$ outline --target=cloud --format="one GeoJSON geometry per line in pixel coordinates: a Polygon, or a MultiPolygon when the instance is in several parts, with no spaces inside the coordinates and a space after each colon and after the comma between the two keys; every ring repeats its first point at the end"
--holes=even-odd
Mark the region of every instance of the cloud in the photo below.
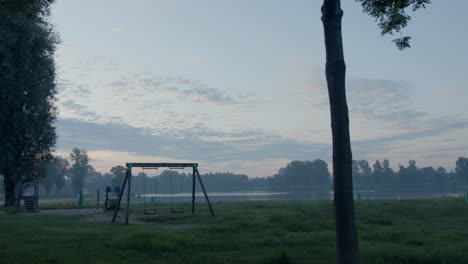
{"type": "Polygon", "coordinates": [[[60,149],[71,149],[75,147],[85,148],[91,151],[111,151],[135,153],[142,156],[162,156],[174,159],[197,160],[209,163],[213,161],[222,162],[229,162],[235,160],[254,162],[269,159],[307,159],[330,154],[330,146],[326,144],[307,143],[286,139],[276,135],[269,135],[256,131],[242,131],[231,133],[205,130],[197,131],[180,131],[175,135],[169,132],[162,132],[155,134],[150,131],[125,125],[109,123],[102,124],[72,119],[58,119],[57,126],[59,136],[58,145],[60,149]],[[218,136],[220,140],[208,140],[203,138],[207,136],[218,136]],[[224,136],[227,140],[221,140],[224,136]],[[260,140],[263,144],[258,144],[260,140]]]}
{"type": "MultiPolygon", "coordinates": [[[[414,92],[412,85],[409,82],[384,79],[360,78],[348,78],[346,81],[347,96],[349,112],[351,119],[363,119],[368,121],[386,123],[399,128],[421,128],[421,122],[425,121],[429,117],[428,113],[421,111],[417,111],[411,98],[414,92]]],[[[314,110],[329,111],[329,101],[327,85],[323,75],[312,72],[299,74],[295,82],[289,85],[289,89],[295,96],[299,95],[303,98],[308,98],[307,103],[311,105],[314,110]]]]}
{"type": "MultiPolygon", "coordinates": [[[[201,126],[195,129],[179,130],[164,130],[156,131],[114,123],[98,123],[72,119],[59,119],[57,124],[59,151],[66,152],[75,147],[84,148],[91,152],[124,153],[142,160],[154,159],[181,160],[188,160],[203,163],[204,167],[229,170],[236,167],[237,171],[243,168],[261,173],[259,169],[254,169],[256,164],[261,167],[270,162],[275,161],[308,160],[319,158],[331,163],[332,145],[328,143],[303,142],[276,135],[254,130],[242,130],[230,132],[208,130],[201,126]]],[[[447,130],[463,129],[468,128],[468,121],[453,124],[449,127],[441,127],[406,133],[394,136],[352,142],[353,150],[353,156],[357,159],[379,159],[388,158],[402,163],[407,159],[425,159],[437,157],[437,153],[447,162],[451,162],[454,157],[467,146],[455,145],[443,147],[431,146],[424,152],[414,148],[410,145],[406,146],[405,142],[411,142],[426,139],[430,140],[447,130]]],[[[112,163],[101,159],[96,161],[106,164],[112,163]]],[[[76,107],[72,102],[67,102],[68,107],[76,107]]],[[[105,166],[98,163],[99,168],[105,166]]],[[[446,164],[441,164],[436,162],[437,166],[446,164]]],[[[265,169],[271,173],[272,169],[265,169]]]]}
{"type": "Polygon", "coordinates": [[[196,65],[200,65],[204,62],[201,59],[195,56],[191,55],[189,55],[188,57],[187,55],[187,60],[188,64],[196,65]]]}
{"type": "Polygon", "coordinates": [[[111,28],[111,32],[114,33],[122,33],[127,31],[122,27],[116,26],[115,26],[111,28]]]}
{"type": "MultiPolygon", "coordinates": [[[[415,159],[426,165],[437,166],[453,167],[453,162],[457,155],[462,155],[465,151],[468,144],[454,141],[448,141],[442,137],[449,133],[462,134],[468,127],[468,120],[455,120],[451,119],[426,128],[385,137],[356,141],[352,142],[353,148],[353,156],[358,159],[367,158],[374,158],[381,159],[385,158],[398,161],[406,164],[407,159],[415,159]]],[[[450,137],[456,136],[452,134],[450,137]]]]}
{"type": "Polygon", "coordinates": [[[369,119],[384,121],[398,121],[399,126],[404,124],[407,127],[412,124],[417,125],[428,113],[413,110],[414,106],[410,98],[413,92],[411,85],[407,82],[381,79],[368,79],[363,78],[359,79],[350,79],[347,84],[348,89],[347,93],[349,98],[349,107],[351,115],[355,115],[369,119]]]}
{"type": "Polygon", "coordinates": [[[90,121],[98,121],[102,116],[93,111],[88,110],[86,106],[77,103],[76,101],[72,100],[68,100],[63,102],[59,101],[59,109],[61,113],[65,112],[67,115],[78,116],[79,116],[84,119],[90,121]]]}
{"type": "Polygon", "coordinates": [[[196,103],[210,103],[222,105],[229,104],[234,104],[239,103],[231,97],[220,91],[212,88],[192,88],[186,89],[175,86],[170,86],[172,87],[167,87],[159,89],[159,91],[166,95],[173,96],[177,97],[180,100],[185,100],[196,103]]]}
{"type": "Polygon", "coordinates": [[[223,90],[207,87],[207,85],[195,80],[179,77],[144,76],[144,77],[135,78],[131,83],[119,81],[112,84],[122,89],[126,86],[135,85],[144,89],[145,91],[158,92],[165,96],[172,97],[177,99],[194,103],[209,103],[219,105],[231,105],[235,104],[246,103],[245,98],[248,97],[244,95],[230,96],[223,90]]]}

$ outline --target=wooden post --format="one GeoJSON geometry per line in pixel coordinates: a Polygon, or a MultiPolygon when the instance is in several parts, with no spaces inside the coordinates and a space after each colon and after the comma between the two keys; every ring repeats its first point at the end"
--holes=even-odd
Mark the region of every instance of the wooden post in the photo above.
{"type": "Polygon", "coordinates": [[[195,176],[196,172],[195,167],[193,167],[192,180],[192,214],[196,213],[195,212],[195,188],[196,180],[195,176]]]}
{"type": "Polygon", "coordinates": [[[20,183],[16,183],[15,186],[15,201],[16,213],[20,213],[21,206],[20,193],[20,183]]]}
{"type": "Polygon", "coordinates": [[[100,194],[100,190],[98,188],[97,191],[97,210],[99,210],[100,204],[100,196],[99,198],[100,194]]]}
{"type": "Polygon", "coordinates": [[[39,182],[35,182],[34,185],[34,195],[33,208],[34,212],[38,213],[39,211],[38,207],[39,191],[39,182]]]}
{"type": "Polygon", "coordinates": [[[129,168],[127,168],[127,172],[123,183],[122,186],[122,190],[119,194],[119,196],[115,209],[114,214],[112,220],[112,222],[115,222],[118,212],[123,194],[123,191],[125,188],[127,180],[128,180],[129,172],[129,170],[131,174],[131,169],[129,168]]]}
{"type": "Polygon", "coordinates": [[[197,169],[196,172],[195,170],[197,176],[200,183],[200,185],[204,194],[204,196],[208,204],[210,211],[211,215],[214,216],[214,212],[211,205],[210,201],[207,194],[203,183],[199,173],[197,169]]]}
{"type": "MultiPolygon", "coordinates": [[[[130,204],[131,186],[131,168],[132,167],[128,168],[128,179],[127,196],[127,202],[126,213],[125,224],[128,225],[129,221],[129,212],[130,204]]],[[[123,190],[122,191],[123,193],[123,190]]]]}

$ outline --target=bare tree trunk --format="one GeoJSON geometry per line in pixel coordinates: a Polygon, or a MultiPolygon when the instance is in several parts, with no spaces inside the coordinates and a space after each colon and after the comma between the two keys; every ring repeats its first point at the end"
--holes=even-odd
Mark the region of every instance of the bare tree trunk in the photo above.
{"type": "Polygon", "coordinates": [[[15,202],[16,198],[15,193],[15,184],[14,177],[10,172],[6,171],[4,173],[4,189],[5,197],[4,206],[7,207],[11,207],[15,206],[15,202]]]}
{"type": "Polygon", "coordinates": [[[324,28],[326,52],[326,76],[329,94],[333,143],[334,208],[336,227],[336,241],[337,263],[342,264],[356,264],[360,262],[357,235],[355,221],[353,196],[352,173],[352,156],[349,129],[349,119],[345,88],[345,75],[346,69],[344,60],[342,40],[341,23],[343,12],[340,5],[340,0],[324,0],[322,8],[322,20],[324,28]]]}

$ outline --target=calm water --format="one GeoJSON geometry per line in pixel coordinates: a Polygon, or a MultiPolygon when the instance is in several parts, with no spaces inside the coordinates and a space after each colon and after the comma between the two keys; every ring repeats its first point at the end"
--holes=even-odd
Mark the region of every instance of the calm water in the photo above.
{"type": "MultiPolygon", "coordinates": [[[[329,191],[323,192],[296,192],[292,193],[284,192],[272,192],[254,191],[252,192],[208,192],[208,194],[210,201],[251,201],[274,200],[333,200],[333,192],[329,191]]],[[[374,191],[355,191],[355,199],[357,199],[359,193],[360,199],[413,199],[428,198],[451,197],[465,197],[467,191],[451,192],[436,192],[432,193],[428,192],[408,192],[394,193],[374,191]]],[[[166,194],[146,194],[145,197],[147,202],[155,199],[161,202],[170,202],[172,197],[173,202],[187,202],[191,201],[191,193],[182,193],[166,194]]],[[[140,195],[137,195],[131,199],[135,202],[143,202],[144,197],[140,195]]],[[[204,200],[203,192],[196,192],[196,201],[200,201],[204,200]]]]}

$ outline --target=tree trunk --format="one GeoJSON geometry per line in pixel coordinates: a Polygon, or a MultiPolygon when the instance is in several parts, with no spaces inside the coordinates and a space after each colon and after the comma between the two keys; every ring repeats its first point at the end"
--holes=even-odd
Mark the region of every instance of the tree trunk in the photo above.
{"type": "Polygon", "coordinates": [[[14,207],[15,205],[16,198],[15,193],[15,183],[13,175],[6,171],[5,170],[4,177],[4,189],[5,197],[4,206],[7,207],[14,207]]]}
{"type": "Polygon", "coordinates": [[[331,117],[331,121],[333,144],[333,170],[334,192],[334,207],[336,227],[336,241],[337,263],[342,264],[354,264],[359,263],[360,259],[355,221],[353,196],[352,173],[352,156],[349,129],[349,119],[345,88],[345,65],[343,51],[341,27],[341,21],[343,14],[340,5],[340,0],[324,0],[322,8],[322,20],[324,28],[326,52],[326,76],[329,94],[331,117]]]}

